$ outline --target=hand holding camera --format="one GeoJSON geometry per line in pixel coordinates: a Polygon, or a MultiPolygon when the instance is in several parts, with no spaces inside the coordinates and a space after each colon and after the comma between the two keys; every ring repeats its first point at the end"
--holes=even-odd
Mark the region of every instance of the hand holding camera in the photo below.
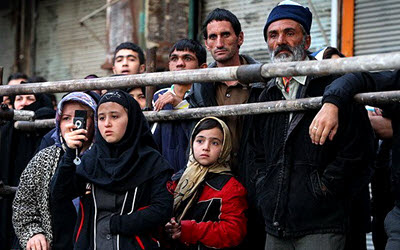
{"type": "Polygon", "coordinates": [[[77,149],[82,148],[84,142],[88,140],[87,136],[86,123],[87,111],[85,110],[76,110],[75,113],[74,120],[73,118],[73,123],[66,126],[67,128],[70,132],[65,133],[64,138],[65,141],[68,147],[72,149],[77,149]]]}

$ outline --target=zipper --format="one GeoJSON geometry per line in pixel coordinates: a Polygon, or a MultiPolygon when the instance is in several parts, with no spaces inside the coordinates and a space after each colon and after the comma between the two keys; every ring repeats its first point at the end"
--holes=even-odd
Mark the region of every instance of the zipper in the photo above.
{"type": "MultiPolygon", "coordinates": [[[[124,198],[124,200],[121,210],[120,215],[122,215],[124,210],[128,194],[128,192],[127,190],[124,198]]],[[[117,250],[121,249],[120,248],[119,243],[120,236],[121,235],[117,234],[117,250]]]]}
{"type": "Polygon", "coordinates": [[[97,246],[96,245],[96,236],[97,220],[97,206],[95,194],[95,190],[94,185],[90,185],[92,186],[92,194],[94,201],[94,206],[95,210],[94,217],[94,248],[95,250],[97,246]]]}

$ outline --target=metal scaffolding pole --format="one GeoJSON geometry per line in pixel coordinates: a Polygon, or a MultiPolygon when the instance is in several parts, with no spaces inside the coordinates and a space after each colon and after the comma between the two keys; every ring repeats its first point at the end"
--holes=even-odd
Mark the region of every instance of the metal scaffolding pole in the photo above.
{"type": "Polygon", "coordinates": [[[22,110],[20,110],[8,109],[8,107],[5,109],[4,110],[2,106],[0,109],[0,120],[7,120],[26,121],[30,121],[34,120],[34,115],[35,115],[34,111],[22,110]]]}
{"type": "Polygon", "coordinates": [[[124,88],[138,86],[155,86],[167,83],[172,84],[177,83],[206,82],[238,80],[243,83],[248,83],[264,81],[269,78],[279,76],[316,75],[341,74],[352,72],[384,70],[396,69],[400,68],[400,52],[396,53],[390,53],[373,55],[317,61],[317,60],[296,62],[249,65],[234,67],[213,68],[193,70],[141,74],[113,77],[108,77],[93,79],[80,79],[64,81],[37,83],[31,83],[19,85],[5,86],[0,86],[0,95],[47,93],[52,93],[78,91],[97,89],[109,89],[124,88]]]}
{"type": "MultiPolygon", "coordinates": [[[[208,116],[215,116],[219,117],[245,115],[253,115],[265,113],[290,112],[320,109],[322,97],[311,97],[313,98],[308,98],[292,100],[287,100],[267,102],[262,102],[246,104],[217,106],[212,107],[196,108],[181,110],[176,110],[148,111],[143,112],[148,121],[152,122],[176,120],[191,119],[199,119],[208,116]]],[[[374,92],[357,94],[354,99],[361,104],[374,106],[387,103],[400,102],[400,91],[386,91],[384,92],[374,92]]],[[[20,121],[15,123],[15,128],[25,130],[33,130],[39,128],[50,128],[55,126],[54,119],[48,119],[44,120],[37,120],[33,122],[20,121]]]]}

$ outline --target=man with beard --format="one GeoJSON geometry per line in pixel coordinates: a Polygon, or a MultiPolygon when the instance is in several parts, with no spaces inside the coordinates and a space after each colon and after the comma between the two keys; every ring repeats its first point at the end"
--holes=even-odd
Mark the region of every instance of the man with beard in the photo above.
{"type": "MultiPolygon", "coordinates": [[[[218,8],[209,13],[202,26],[203,37],[205,41],[205,45],[215,61],[209,64],[208,68],[221,67],[238,66],[248,64],[259,64],[254,59],[248,56],[240,54],[239,50],[244,41],[244,37],[239,20],[233,13],[225,9],[218,8]]],[[[205,83],[194,83],[186,99],[189,103],[189,108],[229,105],[256,102],[266,83],[242,83],[238,81],[228,81],[222,82],[216,81],[205,83]]],[[[248,127],[250,124],[251,116],[232,116],[222,118],[230,128],[232,136],[232,144],[231,163],[232,171],[246,188],[248,190],[252,189],[252,185],[249,173],[248,162],[253,160],[253,154],[248,149],[247,144],[249,133],[248,127]]],[[[262,223],[256,224],[261,220],[257,218],[255,207],[255,197],[248,196],[249,210],[248,234],[249,238],[245,239],[244,249],[261,249],[257,245],[265,236],[262,223]]]]}
{"type": "MultiPolygon", "coordinates": [[[[347,124],[341,127],[340,136],[323,146],[314,145],[308,135],[308,128],[317,111],[264,114],[255,116],[251,128],[252,134],[250,145],[255,154],[255,163],[251,167],[255,181],[255,194],[258,207],[262,213],[266,231],[265,249],[344,249],[348,220],[350,200],[368,181],[369,173],[368,163],[373,152],[373,138],[367,115],[362,106],[353,105],[340,114],[340,120],[347,124]]],[[[264,29],[264,37],[271,55],[272,62],[283,62],[315,60],[306,53],[311,43],[310,30],[312,19],[312,14],[309,9],[291,1],[283,1],[271,11],[264,29]]],[[[335,78],[332,76],[288,76],[271,79],[261,94],[258,101],[290,100],[321,95],[325,87],[335,78]]]]}

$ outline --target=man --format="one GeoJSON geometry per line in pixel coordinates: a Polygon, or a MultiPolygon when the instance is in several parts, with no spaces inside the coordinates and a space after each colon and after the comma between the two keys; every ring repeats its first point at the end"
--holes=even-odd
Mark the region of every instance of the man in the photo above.
{"type": "MultiPolygon", "coordinates": [[[[351,195],[357,193],[359,189],[367,184],[369,175],[368,160],[373,151],[372,134],[367,115],[362,106],[353,105],[341,114],[341,120],[346,123],[336,141],[323,146],[314,146],[308,138],[308,128],[315,115],[315,111],[266,114],[257,115],[253,120],[251,146],[256,155],[252,175],[255,179],[257,203],[264,219],[266,232],[265,249],[308,249],[344,249],[351,195]]],[[[264,37],[270,53],[272,62],[285,62],[310,60],[307,50],[311,42],[310,31],[312,20],[312,15],[309,9],[291,1],[283,1],[272,10],[264,28],[264,37]]],[[[310,76],[282,77],[271,78],[258,101],[290,100],[321,95],[326,85],[333,80],[333,76],[314,77],[310,76]]]]}
{"type": "MultiPolygon", "coordinates": [[[[27,75],[23,73],[18,72],[13,74],[12,74],[8,77],[7,81],[7,85],[15,85],[19,84],[24,81],[25,82],[27,81],[28,77],[27,75]]],[[[8,106],[11,110],[12,106],[12,102],[9,96],[2,96],[1,99],[2,103],[8,105],[8,106]]]]}
{"type": "MultiPolygon", "coordinates": [[[[175,173],[186,167],[187,162],[186,151],[187,151],[190,139],[188,136],[191,128],[190,123],[183,121],[172,121],[168,122],[155,123],[152,130],[154,131],[153,135],[161,153],[169,162],[174,169],[175,173]]],[[[169,70],[174,71],[203,68],[207,67],[206,62],[206,51],[200,43],[191,39],[182,39],[175,43],[170,50],[169,57],[169,70]]],[[[156,111],[163,110],[173,110],[186,109],[190,106],[184,98],[191,88],[191,84],[174,84],[169,88],[165,88],[156,92],[153,97],[153,106],[156,111]]]]}
{"type": "MultiPolygon", "coordinates": [[[[380,91],[396,90],[400,89],[400,70],[374,73],[355,73],[347,74],[336,80],[326,89],[323,99],[323,106],[311,124],[309,131],[311,139],[316,145],[324,145],[332,140],[336,139],[338,130],[345,125],[340,120],[340,127],[338,114],[349,105],[351,105],[353,96],[357,93],[363,92],[380,91]]],[[[388,237],[386,249],[400,249],[400,154],[400,117],[399,115],[400,107],[398,103],[391,103],[379,105],[383,110],[383,116],[391,120],[393,132],[385,133],[393,136],[391,170],[392,189],[394,193],[395,205],[391,212],[386,216],[385,223],[385,229],[388,237]]],[[[391,199],[389,194],[387,198],[391,199]]]]}
{"type": "MultiPolygon", "coordinates": [[[[208,67],[210,68],[219,67],[238,66],[248,64],[258,64],[255,60],[248,56],[239,54],[239,50],[244,41],[244,34],[241,29],[241,25],[237,17],[230,11],[218,8],[209,13],[202,26],[202,30],[206,48],[211,54],[214,60],[208,67]]],[[[190,103],[190,108],[239,104],[256,102],[265,85],[264,83],[255,83],[249,84],[236,81],[227,81],[223,82],[194,83],[186,99],[190,103]]],[[[231,130],[232,136],[232,144],[231,165],[234,173],[246,188],[249,192],[253,185],[251,176],[249,174],[248,162],[253,160],[253,153],[248,150],[247,143],[249,132],[248,127],[253,116],[232,116],[223,118],[231,130]]],[[[263,246],[259,244],[265,236],[262,224],[256,224],[260,222],[255,207],[255,197],[251,196],[248,197],[249,203],[249,209],[248,236],[243,245],[243,249],[258,249],[263,246]]]]}
{"type": "MultiPolygon", "coordinates": [[[[123,75],[140,74],[145,72],[145,57],[142,49],[137,45],[131,42],[124,42],[117,46],[114,53],[113,62],[113,67],[112,67],[114,75],[123,75]]],[[[144,93],[141,87],[136,87],[134,88],[129,88],[128,91],[132,96],[139,104],[142,109],[144,109],[146,104],[145,101],[144,93]]]]}

